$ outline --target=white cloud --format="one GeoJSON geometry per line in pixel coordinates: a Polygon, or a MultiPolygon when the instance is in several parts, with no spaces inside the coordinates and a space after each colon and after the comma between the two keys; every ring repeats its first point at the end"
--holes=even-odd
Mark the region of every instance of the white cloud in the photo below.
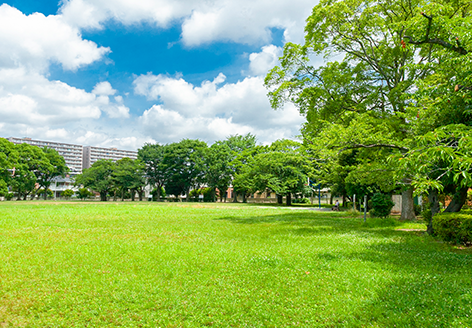
{"type": "Polygon", "coordinates": [[[221,74],[212,81],[205,81],[199,86],[195,86],[181,78],[172,78],[167,76],[146,74],[138,77],[134,82],[136,93],[161,102],[146,110],[139,119],[144,131],[155,139],[167,142],[178,140],[182,138],[198,138],[210,142],[223,139],[232,134],[245,134],[249,132],[256,134],[262,141],[267,142],[280,138],[291,138],[298,134],[300,126],[304,120],[293,105],[287,105],[285,109],[280,111],[274,111],[270,106],[266,95],[267,91],[264,87],[262,77],[249,77],[236,83],[228,83],[221,86],[224,76],[221,74]]]}
{"type": "Polygon", "coordinates": [[[262,75],[266,75],[271,68],[275,67],[278,63],[278,58],[282,55],[283,51],[282,48],[278,47],[274,45],[263,46],[261,52],[257,53],[251,53],[249,57],[250,62],[250,66],[249,66],[251,74],[257,76],[262,75]]]}
{"type": "Polygon", "coordinates": [[[306,18],[310,15],[312,8],[317,2],[305,0],[292,1],[280,0],[241,0],[237,1],[231,0],[210,1],[190,0],[173,1],[169,0],[143,0],[139,1],[129,0],[66,0],[60,11],[66,21],[73,26],[84,28],[102,28],[105,21],[112,19],[128,25],[144,21],[153,23],[159,27],[167,27],[173,22],[182,22],[182,41],[188,46],[197,46],[201,44],[217,41],[230,41],[249,44],[262,43],[269,43],[271,39],[270,28],[279,28],[284,30],[285,41],[301,42],[306,18]]]}
{"type": "Polygon", "coordinates": [[[93,93],[97,95],[104,96],[109,96],[114,95],[117,91],[118,90],[114,90],[109,82],[105,81],[96,84],[92,92],[93,93]]]}
{"type": "Polygon", "coordinates": [[[45,72],[51,62],[60,63],[66,70],[73,70],[98,60],[110,51],[108,48],[98,47],[95,43],[82,39],[79,30],[70,26],[59,16],[47,16],[37,13],[27,16],[16,9],[6,4],[1,4],[0,9],[0,61],[0,67],[7,67],[11,68],[21,66],[26,67],[30,70],[45,72]]]}

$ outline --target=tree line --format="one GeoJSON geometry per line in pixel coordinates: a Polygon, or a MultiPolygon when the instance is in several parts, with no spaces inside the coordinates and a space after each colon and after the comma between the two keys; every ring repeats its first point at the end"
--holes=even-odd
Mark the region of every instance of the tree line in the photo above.
{"type": "Polygon", "coordinates": [[[41,195],[46,199],[48,194],[48,190],[52,182],[55,177],[63,176],[70,171],[63,157],[55,150],[47,147],[41,148],[27,144],[14,144],[3,138],[0,138],[0,196],[10,198],[16,194],[18,200],[22,199],[26,200],[28,196],[41,195]]]}
{"type": "Polygon", "coordinates": [[[109,160],[99,160],[81,174],[76,177],[75,183],[99,193],[102,201],[106,201],[110,196],[115,199],[129,192],[133,201],[136,193],[142,201],[145,185],[151,186],[156,199],[160,200],[163,192],[176,198],[185,195],[187,200],[205,193],[205,199],[214,201],[219,197],[220,201],[227,197],[226,192],[231,185],[233,189],[233,201],[237,201],[237,194],[245,201],[249,194],[268,190],[278,195],[280,203],[285,195],[288,204],[291,204],[291,195],[306,192],[308,177],[312,175],[312,166],[300,143],[289,140],[279,140],[267,146],[257,145],[255,136],[251,134],[230,136],[225,140],[216,142],[209,146],[204,141],[187,139],[169,144],[146,144],[138,150],[138,158],[134,160],[127,158],[121,159],[115,163],[109,160]]]}

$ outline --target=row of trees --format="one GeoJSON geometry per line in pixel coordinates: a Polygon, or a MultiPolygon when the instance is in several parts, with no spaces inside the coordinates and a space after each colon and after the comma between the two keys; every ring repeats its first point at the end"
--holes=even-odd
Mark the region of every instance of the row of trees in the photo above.
{"type": "Polygon", "coordinates": [[[291,204],[291,194],[303,192],[306,187],[308,178],[312,173],[312,166],[300,143],[288,140],[275,141],[271,146],[256,145],[256,139],[254,135],[249,134],[244,136],[238,135],[229,137],[225,140],[216,142],[209,147],[204,141],[185,139],[179,142],[164,145],[156,144],[147,144],[138,150],[138,160],[125,158],[114,163],[106,160],[98,161],[76,178],[76,184],[89,188],[100,194],[101,200],[106,201],[109,194],[122,196],[130,190],[133,200],[136,192],[142,200],[144,188],[148,183],[156,192],[156,198],[161,199],[161,190],[165,190],[166,194],[176,197],[184,195],[197,197],[203,187],[209,189],[212,201],[219,197],[222,201],[230,185],[234,187],[234,202],[239,194],[245,199],[248,194],[269,190],[278,194],[280,203],[283,196],[287,197],[287,203],[291,204]]]}
{"type": "MultiPolygon", "coordinates": [[[[280,64],[268,74],[265,80],[272,106],[277,109],[287,101],[293,102],[308,119],[302,130],[304,144],[316,162],[318,176],[335,191],[347,197],[354,194],[361,195],[381,191],[386,192],[401,191],[403,196],[402,219],[414,219],[413,192],[428,196],[433,214],[439,211],[438,192],[450,194],[453,200],[445,211],[459,211],[465,202],[468,188],[472,186],[472,142],[470,138],[472,121],[472,62],[471,7],[469,1],[421,0],[397,1],[343,0],[321,0],[307,20],[305,44],[286,43],[280,64]],[[314,66],[311,60],[313,55],[322,56],[327,60],[323,66],[314,66]]],[[[427,229],[432,232],[431,223],[427,229]]]]}
{"type": "Polygon", "coordinates": [[[57,151],[46,147],[42,148],[25,144],[20,144],[16,145],[0,137],[0,196],[8,196],[10,190],[16,193],[18,199],[25,199],[30,195],[42,194],[46,200],[47,195],[47,191],[55,177],[64,176],[69,170],[63,157],[59,155],[57,151]]]}

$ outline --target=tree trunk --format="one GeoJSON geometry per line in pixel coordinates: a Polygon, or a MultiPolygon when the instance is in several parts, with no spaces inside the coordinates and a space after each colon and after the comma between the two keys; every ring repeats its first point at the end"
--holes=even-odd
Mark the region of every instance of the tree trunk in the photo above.
{"type": "Polygon", "coordinates": [[[101,201],[107,201],[107,193],[105,192],[100,192],[100,195],[101,201]]]}
{"type": "Polygon", "coordinates": [[[160,202],[161,194],[161,188],[159,185],[156,189],[157,197],[157,202],[160,202]]]}
{"type": "Polygon", "coordinates": [[[237,193],[238,194],[234,188],[233,189],[233,201],[231,202],[236,203],[238,203],[237,197],[237,193]]]}
{"type": "Polygon", "coordinates": [[[116,189],[113,194],[113,201],[116,201],[117,200],[117,196],[116,189]]]}
{"type": "Polygon", "coordinates": [[[46,200],[47,200],[47,194],[46,189],[44,190],[43,199],[46,200]]]}
{"type": "Polygon", "coordinates": [[[346,196],[347,195],[343,194],[342,199],[342,206],[345,207],[346,200],[346,196]]]}
{"type": "Polygon", "coordinates": [[[458,212],[461,210],[467,199],[467,192],[469,188],[470,187],[463,187],[461,188],[457,188],[452,200],[444,211],[445,212],[458,212]]]}
{"type": "Polygon", "coordinates": [[[286,204],[287,206],[291,206],[292,205],[291,198],[291,193],[288,193],[286,196],[286,204]]]}
{"type": "Polygon", "coordinates": [[[122,196],[121,194],[122,198],[121,196],[121,201],[124,201],[125,192],[123,188],[122,191],[122,196]]]}
{"type": "Polygon", "coordinates": [[[439,199],[438,194],[438,190],[436,189],[429,189],[428,199],[430,203],[431,216],[431,220],[428,222],[427,229],[427,233],[431,235],[434,235],[434,231],[432,223],[433,221],[433,217],[440,212],[439,199]]]}
{"type": "Polygon", "coordinates": [[[135,201],[135,193],[136,193],[134,189],[132,190],[131,191],[131,201],[135,201]]]}
{"type": "Polygon", "coordinates": [[[243,203],[247,203],[246,195],[246,191],[244,191],[242,195],[243,197],[242,203],[243,201],[243,203]]]}
{"type": "Polygon", "coordinates": [[[283,204],[283,196],[281,195],[277,195],[277,203],[279,204],[283,204]]]}
{"type": "Polygon", "coordinates": [[[330,193],[330,205],[333,205],[334,194],[332,193],[330,193]]]}
{"type": "Polygon", "coordinates": [[[140,201],[144,200],[143,199],[143,196],[144,190],[142,190],[142,189],[138,191],[139,202],[140,201]]]}
{"type": "Polygon", "coordinates": [[[416,216],[414,210],[413,188],[411,187],[401,192],[403,193],[402,194],[402,204],[401,215],[400,220],[415,220],[416,216]]]}

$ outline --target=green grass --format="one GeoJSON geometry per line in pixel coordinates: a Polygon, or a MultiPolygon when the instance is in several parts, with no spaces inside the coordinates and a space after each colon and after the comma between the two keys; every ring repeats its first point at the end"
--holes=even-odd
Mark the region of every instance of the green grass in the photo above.
{"type": "Polygon", "coordinates": [[[472,327],[472,251],[455,249],[418,232],[397,231],[400,228],[417,228],[425,225],[368,219],[364,225],[361,218],[344,218],[342,212],[338,213],[226,204],[89,203],[3,202],[0,206],[0,327],[108,327],[113,326],[136,327],[288,327],[472,327]]]}

